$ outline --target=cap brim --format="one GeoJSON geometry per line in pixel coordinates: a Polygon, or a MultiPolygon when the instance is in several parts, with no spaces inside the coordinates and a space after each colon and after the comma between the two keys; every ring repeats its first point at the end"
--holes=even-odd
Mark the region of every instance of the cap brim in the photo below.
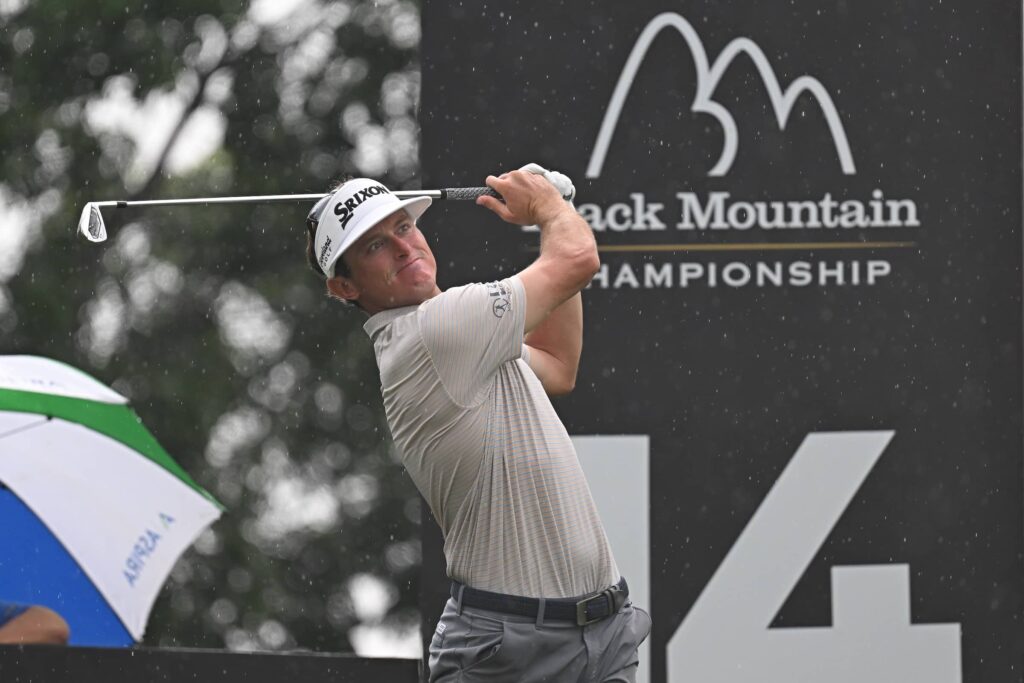
{"type": "Polygon", "coordinates": [[[335,277],[334,267],[337,261],[341,258],[342,254],[367,232],[387,217],[401,210],[405,210],[415,222],[432,203],[432,199],[428,197],[417,197],[382,206],[362,217],[358,226],[346,236],[345,242],[331,258],[324,271],[328,278],[335,277]]]}

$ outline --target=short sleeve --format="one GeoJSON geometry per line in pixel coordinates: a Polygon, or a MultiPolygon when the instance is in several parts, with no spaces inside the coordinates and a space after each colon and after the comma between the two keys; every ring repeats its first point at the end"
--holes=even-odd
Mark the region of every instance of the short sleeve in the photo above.
{"type": "Polygon", "coordinates": [[[502,364],[522,357],[525,317],[525,291],[518,276],[496,282],[471,284],[450,289],[424,303],[418,312],[420,329],[423,341],[444,385],[454,400],[463,405],[473,403],[482,388],[488,384],[502,364]]]}

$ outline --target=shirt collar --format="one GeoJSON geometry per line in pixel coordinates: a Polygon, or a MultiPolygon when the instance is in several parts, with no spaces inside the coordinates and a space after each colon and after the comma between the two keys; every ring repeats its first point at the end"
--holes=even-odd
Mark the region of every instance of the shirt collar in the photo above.
{"type": "Polygon", "coordinates": [[[416,305],[411,305],[382,311],[375,314],[368,319],[364,324],[364,329],[372,340],[381,330],[399,318],[415,311],[420,306],[416,305]]]}

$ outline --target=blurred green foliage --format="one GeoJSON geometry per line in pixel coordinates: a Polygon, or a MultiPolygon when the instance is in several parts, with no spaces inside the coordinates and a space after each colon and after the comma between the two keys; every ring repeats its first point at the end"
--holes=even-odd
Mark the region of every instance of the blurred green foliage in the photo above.
{"type": "Polygon", "coordinates": [[[74,235],[79,212],[88,200],[324,191],[341,174],[373,175],[396,188],[416,187],[419,5],[405,0],[205,2],[1,0],[0,10],[0,353],[28,353],[56,358],[82,368],[129,397],[144,421],[181,464],[229,510],[177,565],[151,615],[146,645],[350,651],[355,627],[417,629],[418,497],[395,456],[385,424],[372,348],[362,329],[363,316],[326,299],[322,282],[305,265],[304,205],[200,207],[104,211],[111,240],[94,247],[74,235]],[[368,585],[379,594],[380,612],[358,600],[368,585]]]}

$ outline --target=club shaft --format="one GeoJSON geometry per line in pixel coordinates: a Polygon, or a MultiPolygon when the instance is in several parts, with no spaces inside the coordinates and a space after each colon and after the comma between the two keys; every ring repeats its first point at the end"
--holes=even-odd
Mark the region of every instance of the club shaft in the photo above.
{"type": "MultiPolygon", "coordinates": [[[[97,207],[123,208],[149,206],[204,205],[218,204],[277,203],[317,201],[327,195],[321,194],[302,194],[192,198],[148,200],[114,200],[94,202],[92,204],[97,207]]],[[[456,188],[433,190],[394,191],[394,195],[401,198],[428,197],[435,200],[452,199],[473,199],[481,195],[494,195],[494,191],[486,187],[477,188],[456,188]]]]}

